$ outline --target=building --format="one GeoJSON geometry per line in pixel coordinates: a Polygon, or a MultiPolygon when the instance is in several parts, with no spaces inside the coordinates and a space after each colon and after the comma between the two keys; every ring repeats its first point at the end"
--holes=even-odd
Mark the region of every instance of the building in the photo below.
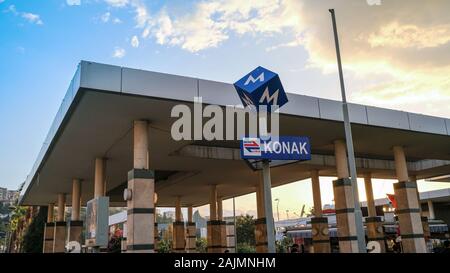
{"type": "MultiPolygon", "coordinates": [[[[189,110],[196,108],[195,97],[202,97],[203,105],[215,105],[224,109],[242,112],[241,108],[232,106],[242,104],[231,84],[82,61],[76,71],[42,148],[21,192],[20,204],[46,206],[58,203],[57,222],[65,222],[64,209],[66,205],[78,208],[93,198],[109,196],[109,206],[128,206],[129,213],[140,213],[139,224],[127,230],[141,240],[128,242],[130,250],[152,252],[153,240],[154,206],[176,207],[175,222],[181,222],[181,207],[196,207],[211,203],[211,218],[208,225],[209,242],[220,244],[222,235],[213,227],[223,221],[222,200],[257,191],[257,239],[259,252],[267,252],[262,181],[257,163],[252,170],[240,156],[239,140],[230,141],[199,139],[177,141],[170,136],[173,123],[172,110],[178,104],[189,110]],[[82,192],[79,184],[83,180],[82,192]]],[[[399,181],[394,187],[396,197],[402,200],[402,211],[412,211],[401,218],[400,225],[415,227],[404,238],[405,252],[425,252],[425,241],[418,209],[413,207],[417,200],[415,180],[450,175],[450,119],[442,118],[355,104],[349,104],[355,148],[357,173],[366,179],[366,189],[371,186],[371,178],[395,179],[399,181]]],[[[280,109],[280,135],[305,136],[311,139],[312,160],[302,162],[272,162],[270,172],[271,183],[273,187],[313,177],[314,207],[320,207],[320,176],[338,177],[334,185],[335,205],[340,214],[336,227],[344,232],[339,242],[339,252],[360,252],[355,233],[347,227],[359,224],[353,221],[355,212],[345,150],[342,109],[342,104],[337,101],[288,93],[289,104],[280,109]]],[[[325,226],[320,212],[316,211],[316,223],[322,231],[325,226]]],[[[62,233],[53,239],[59,242],[66,240],[62,233]]],[[[192,215],[185,219],[192,224],[192,215]]],[[[323,251],[329,251],[324,243],[323,251]]]]}
{"type": "Polygon", "coordinates": [[[6,188],[0,187],[0,202],[3,201],[7,200],[8,198],[8,190],[6,188]]]}

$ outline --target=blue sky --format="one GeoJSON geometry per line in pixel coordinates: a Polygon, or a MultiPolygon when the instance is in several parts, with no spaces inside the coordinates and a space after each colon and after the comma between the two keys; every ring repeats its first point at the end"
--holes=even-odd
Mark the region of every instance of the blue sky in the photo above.
{"type": "MultiPolygon", "coordinates": [[[[379,1],[351,0],[344,2],[335,0],[323,1],[280,0],[255,1],[221,0],[199,1],[88,0],[0,0],[0,122],[3,131],[0,135],[0,186],[14,188],[24,181],[32,166],[79,61],[87,60],[220,81],[233,82],[257,66],[261,65],[279,73],[286,91],[338,100],[340,95],[328,7],[336,8],[341,37],[342,50],[348,97],[353,102],[446,117],[450,116],[450,20],[447,13],[449,1],[432,1],[425,9],[421,8],[423,2],[414,0],[405,5],[398,1],[379,1]]],[[[310,187],[306,184],[294,187],[310,187]]]]}

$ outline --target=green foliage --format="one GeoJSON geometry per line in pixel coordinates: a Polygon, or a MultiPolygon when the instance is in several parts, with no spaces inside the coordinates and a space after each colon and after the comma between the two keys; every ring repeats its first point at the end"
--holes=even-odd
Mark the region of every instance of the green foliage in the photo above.
{"type": "Polygon", "coordinates": [[[256,249],[254,245],[251,245],[247,243],[238,243],[237,246],[237,253],[255,253],[256,251],[256,249]]]}
{"type": "Polygon", "coordinates": [[[11,231],[15,231],[18,227],[19,220],[23,218],[26,214],[27,207],[26,209],[26,207],[16,206],[17,207],[13,207],[13,209],[10,220],[10,229],[11,231]]]}
{"type": "Polygon", "coordinates": [[[167,253],[171,252],[172,241],[171,240],[167,240],[163,239],[158,241],[158,253],[167,253]]]}
{"type": "Polygon", "coordinates": [[[38,214],[32,219],[32,221],[27,229],[25,234],[23,238],[23,251],[26,253],[41,253],[43,246],[43,241],[42,239],[44,235],[44,226],[47,214],[47,207],[41,207],[38,214]]]}
{"type": "Polygon", "coordinates": [[[292,240],[286,236],[284,236],[282,240],[278,241],[276,241],[276,252],[279,253],[287,253],[290,245],[292,244],[292,240]]]}
{"type": "Polygon", "coordinates": [[[199,253],[206,253],[207,249],[207,240],[204,238],[197,238],[196,241],[196,251],[199,253]]]}
{"type": "Polygon", "coordinates": [[[255,221],[252,216],[248,215],[244,215],[246,216],[240,216],[236,217],[236,230],[237,242],[238,244],[255,245],[255,221]]]}

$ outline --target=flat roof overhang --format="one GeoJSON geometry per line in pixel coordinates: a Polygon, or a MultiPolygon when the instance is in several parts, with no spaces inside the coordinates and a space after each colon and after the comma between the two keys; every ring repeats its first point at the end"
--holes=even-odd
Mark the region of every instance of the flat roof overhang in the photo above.
{"type": "MultiPolygon", "coordinates": [[[[132,120],[145,119],[150,122],[149,135],[150,165],[157,173],[156,189],[158,196],[158,206],[174,206],[176,196],[182,196],[182,205],[200,206],[208,203],[210,185],[217,184],[219,195],[225,198],[246,194],[254,191],[259,178],[258,172],[252,171],[245,162],[238,157],[199,155],[186,152],[187,147],[208,147],[213,150],[222,147],[235,152],[238,147],[238,141],[174,141],[170,135],[171,124],[177,119],[169,117],[173,106],[182,103],[192,107],[194,96],[202,96],[204,104],[215,104],[223,106],[241,104],[232,84],[216,82],[82,61],[80,63],[43,146],[21,193],[20,203],[26,205],[44,205],[56,201],[56,193],[71,193],[72,178],[82,178],[82,203],[93,197],[94,160],[97,156],[108,158],[106,169],[107,191],[111,197],[111,205],[126,205],[122,200],[122,189],[126,186],[127,172],[132,169],[132,120]]],[[[391,146],[401,145],[405,147],[411,174],[417,175],[418,179],[450,174],[450,120],[441,118],[354,104],[350,104],[350,114],[356,154],[358,158],[358,174],[370,171],[375,178],[395,178],[391,146]]],[[[287,94],[290,102],[280,110],[280,135],[305,135],[310,137],[313,155],[313,161],[283,165],[272,169],[272,185],[276,186],[308,178],[310,169],[321,169],[321,175],[335,176],[333,161],[333,140],[344,137],[341,102],[293,94],[287,94]]]]}

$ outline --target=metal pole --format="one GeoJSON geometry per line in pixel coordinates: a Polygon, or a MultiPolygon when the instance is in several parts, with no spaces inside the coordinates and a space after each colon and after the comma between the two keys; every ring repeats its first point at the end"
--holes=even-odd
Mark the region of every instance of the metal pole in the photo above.
{"type": "Polygon", "coordinates": [[[233,211],[234,227],[234,236],[235,248],[234,246],[235,250],[235,253],[237,253],[237,237],[236,230],[237,232],[236,227],[236,221],[235,204],[235,197],[233,197],[233,211]]]}
{"type": "Polygon", "coordinates": [[[264,160],[262,163],[263,168],[262,169],[263,173],[264,191],[265,214],[266,218],[267,235],[268,249],[268,253],[276,253],[275,246],[275,236],[274,231],[275,231],[273,215],[272,205],[271,186],[270,166],[268,160],[264,160]]]}
{"type": "Polygon", "coordinates": [[[359,199],[357,181],[357,177],[355,161],[351,127],[349,119],[349,114],[347,102],[341,60],[339,45],[338,35],[337,30],[334,9],[329,9],[330,14],[331,13],[334,35],[336,51],[338,66],[342,99],[345,132],[348,157],[348,161],[350,170],[352,187],[353,191],[355,211],[355,225],[357,234],[359,253],[366,253],[365,235],[362,219],[362,214],[360,206],[359,199]]]}
{"type": "Polygon", "coordinates": [[[277,197],[276,202],[277,200],[277,215],[278,223],[280,221],[279,214],[279,201],[280,201],[277,197]]]}

